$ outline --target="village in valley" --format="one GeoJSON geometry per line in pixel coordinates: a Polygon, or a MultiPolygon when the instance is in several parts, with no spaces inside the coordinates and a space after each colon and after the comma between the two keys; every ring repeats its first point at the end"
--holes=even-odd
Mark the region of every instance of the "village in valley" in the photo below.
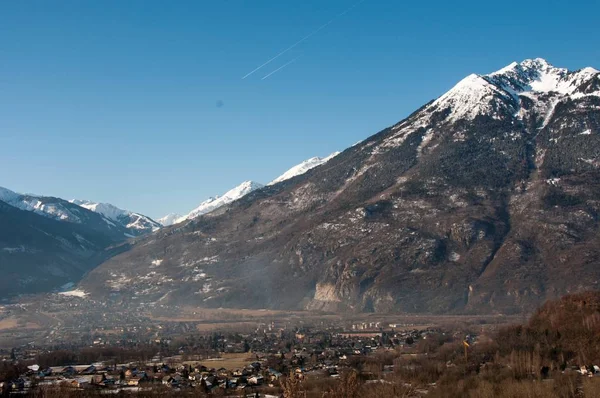
{"type": "Polygon", "coordinates": [[[43,300],[24,300],[17,304],[4,303],[0,308],[0,396],[61,397],[91,397],[108,394],[121,394],[137,396],[185,396],[320,397],[444,396],[449,388],[458,389],[454,396],[461,396],[461,385],[451,382],[472,374],[484,389],[486,378],[501,375],[520,389],[522,380],[539,380],[541,388],[552,387],[555,380],[566,377],[576,381],[575,387],[591,389],[599,386],[600,366],[582,360],[584,354],[576,354],[581,342],[567,338],[574,333],[547,334],[544,344],[525,349],[538,339],[541,333],[530,327],[522,316],[411,315],[383,314],[335,314],[320,312],[214,309],[166,306],[132,305],[121,302],[97,302],[88,298],[50,294],[43,300]]]}
{"type": "MultiPolygon", "coordinates": [[[[97,336],[87,348],[56,344],[51,349],[31,345],[0,351],[0,358],[4,363],[13,362],[21,365],[22,372],[14,380],[2,382],[2,390],[9,393],[25,393],[33,389],[54,387],[106,391],[136,392],[161,388],[183,391],[196,390],[205,393],[221,393],[234,395],[245,392],[262,396],[279,396],[280,380],[291,376],[303,382],[307,380],[335,379],[348,370],[356,367],[358,363],[393,352],[403,351],[408,355],[416,355],[418,343],[430,336],[445,336],[443,331],[427,328],[411,328],[398,324],[382,324],[378,322],[360,322],[350,325],[349,330],[332,327],[323,329],[303,327],[288,328],[271,323],[260,324],[250,333],[230,333],[208,332],[172,338],[158,338],[145,342],[130,340],[115,340],[108,342],[97,336]],[[76,363],[77,356],[68,353],[81,351],[79,358],[113,356],[104,360],[87,363],[76,363]],[[129,360],[122,363],[118,359],[125,359],[129,355],[129,360]]],[[[392,360],[364,372],[374,381],[383,380],[394,372],[394,365],[392,360]]]]}
{"type": "MultiPolygon", "coordinates": [[[[370,382],[383,381],[394,376],[395,359],[399,354],[408,358],[420,355],[430,341],[438,342],[465,338],[462,331],[453,334],[433,325],[428,317],[401,318],[388,316],[344,318],[327,314],[278,313],[271,311],[190,310],[178,308],[155,308],[153,312],[111,311],[110,304],[59,295],[49,295],[45,301],[26,304],[4,305],[0,314],[0,324],[13,320],[14,326],[0,330],[0,364],[14,373],[0,382],[4,394],[22,394],[42,389],[67,388],[71,391],[124,392],[137,393],[159,389],[209,394],[237,395],[242,393],[279,396],[282,390],[282,381],[293,377],[304,384],[333,382],[352,369],[359,369],[362,378],[370,382]],[[168,318],[163,315],[178,313],[179,318],[168,318]],[[65,317],[64,308],[70,309],[65,317]]],[[[472,332],[467,338],[474,343],[478,340],[476,333],[472,332]]]]}

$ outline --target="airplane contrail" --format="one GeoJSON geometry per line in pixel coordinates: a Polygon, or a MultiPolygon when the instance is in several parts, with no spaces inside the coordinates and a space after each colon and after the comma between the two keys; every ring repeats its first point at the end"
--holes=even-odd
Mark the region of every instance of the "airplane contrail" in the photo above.
{"type": "Polygon", "coordinates": [[[341,13],[337,15],[329,21],[318,28],[287,48],[270,59],[247,74],[241,78],[245,79],[270,63],[281,56],[294,48],[319,32],[334,22],[334,21],[343,16],[362,3],[367,0],[361,0],[356,3],[341,13]]]}
{"type": "Polygon", "coordinates": [[[287,66],[295,62],[300,57],[296,57],[296,58],[286,63],[280,67],[271,72],[262,78],[261,80],[265,80],[266,79],[272,75],[276,73],[287,66]]]}

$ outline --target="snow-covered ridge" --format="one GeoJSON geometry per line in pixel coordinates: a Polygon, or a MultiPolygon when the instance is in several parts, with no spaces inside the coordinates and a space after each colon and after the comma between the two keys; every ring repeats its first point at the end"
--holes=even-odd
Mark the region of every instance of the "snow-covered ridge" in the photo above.
{"type": "Polygon", "coordinates": [[[555,67],[550,64],[545,60],[540,58],[524,60],[519,64],[515,62],[506,67],[485,76],[490,82],[499,86],[505,89],[513,90],[518,93],[528,92],[541,93],[556,93],[564,95],[572,95],[586,82],[592,79],[599,74],[598,70],[588,67],[572,72],[567,69],[555,67]]]}
{"type": "Polygon", "coordinates": [[[72,199],[68,201],[92,211],[103,215],[108,218],[112,220],[117,221],[119,217],[130,212],[120,209],[113,205],[104,203],[96,203],[91,201],[85,200],[72,199]]]}
{"type": "Polygon", "coordinates": [[[212,197],[201,203],[200,205],[185,216],[178,219],[175,223],[178,223],[186,220],[190,220],[198,217],[201,215],[206,214],[216,209],[239,199],[253,191],[254,191],[265,186],[261,184],[253,181],[246,181],[221,196],[212,197]]]}
{"type": "MultiPolygon", "coordinates": [[[[211,212],[223,206],[241,198],[254,191],[263,187],[265,185],[252,181],[246,181],[221,196],[212,197],[204,201],[197,207],[185,216],[180,216],[176,214],[170,214],[163,217],[158,220],[163,226],[168,226],[196,218],[200,216],[211,212]]],[[[327,162],[341,152],[335,152],[325,158],[317,157],[311,158],[289,169],[283,174],[267,185],[272,185],[305,173],[309,170],[327,162]]]]}
{"type": "Polygon", "coordinates": [[[155,231],[161,228],[161,224],[144,215],[126,210],[121,209],[111,204],[105,203],[98,203],[86,200],[81,200],[73,199],[68,202],[70,202],[94,212],[102,215],[110,220],[121,224],[127,228],[127,229],[140,231],[147,230],[155,231]]]}
{"type": "Polygon", "coordinates": [[[330,155],[324,158],[318,157],[314,157],[307,160],[291,168],[268,184],[266,185],[273,185],[280,182],[290,179],[296,176],[301,175],[312,169],[325,163],[332,159],[332,158],[336,156],[341,152],[335,152],[330,155]]]}
{"type": "Polygon", "coordinates": [[[8,204],[21,210],[33,212],[40,215],[60,221],[80,224],[88,222],[89,211],[99,214],[101,218],[110,228],[115,228],[119,225],[129,230],[130,234],[125,233],[126,237],[137,236],[146,233],[158,230],[161,226],[160,224],[148,217],[141,214],[120,209],[113,205],[82,200],[72,200],[68,201],[63,199],[29,194],[23,194],[17,193],[5,188],[0,187],[0,200],[8,204]]]}
{"type": "Polygon", "coordinates": [[[23,194],[17,193],[0,186],[0,199],[8,204],[21,210],[33,212],[40,215],[58,220],[76,223],[81,223],[81,219],[75,208],[71,209],[65,206],[61,200],[56,198],[38,196],[30,194],[23,194]]]}

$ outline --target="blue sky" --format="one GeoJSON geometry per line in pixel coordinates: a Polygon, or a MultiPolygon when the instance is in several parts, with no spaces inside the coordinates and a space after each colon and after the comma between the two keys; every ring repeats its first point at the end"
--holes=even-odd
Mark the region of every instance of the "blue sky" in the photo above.
{"type": "Polygon", "coordinates": [[[586,66],[600,67],[597,24],[600,7],[599,1],[504,1],[500,2],[450,1],[411,2],[380,0],[367,0],[247,79],[241,77],[355,4],[356,0],[291,0],[101,1],[0,1],[0,185],[17,191],[102,201],[157,217],[170,212],[186,212],[211,195],[222,193],[247,179],[265,183],[306,158],[325,155],[348,146],[400,120],[426,102],[442,94],[468,73],[487,73],[526,58],[542,57],[558,66],[576,69],[586,66]],[[295,58],[295,62],[263,81],[262,77],[295,58]]]}

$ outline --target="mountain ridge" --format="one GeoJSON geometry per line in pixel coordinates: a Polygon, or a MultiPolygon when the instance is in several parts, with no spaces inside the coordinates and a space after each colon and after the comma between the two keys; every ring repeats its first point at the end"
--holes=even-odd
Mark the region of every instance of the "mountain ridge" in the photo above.
{"type": "MultiPolygon", "coordinates": [[[[263,184],[252,181],[246,181],[241,184],[233,188],[221,196],[210,197],[185,216],[174,213],[167,215],[157,221],[164,226],[169,226],[196,218],[204,214],[214,211],[223,206],[236,200],[253,191],[264,187],[263,184]]],[[[266,185],[273,185],[303,174],[312,169],[325,163],[340,153],[335,152],[325,158],[317,157],[311,158],[289,169],[281,175],[266,185]]]]}
{"type": "Polygon", "coordinates": [[[285,172],[281,175],[267,184],[268,185],[272,185],[292,178],[305,173],[311,169],[312,169],[326,163],[333,158],[341,152],[335,152],[323,158],[319,157],[314,157],[306,160],[297,165],[292,167],[285,172]]]}

